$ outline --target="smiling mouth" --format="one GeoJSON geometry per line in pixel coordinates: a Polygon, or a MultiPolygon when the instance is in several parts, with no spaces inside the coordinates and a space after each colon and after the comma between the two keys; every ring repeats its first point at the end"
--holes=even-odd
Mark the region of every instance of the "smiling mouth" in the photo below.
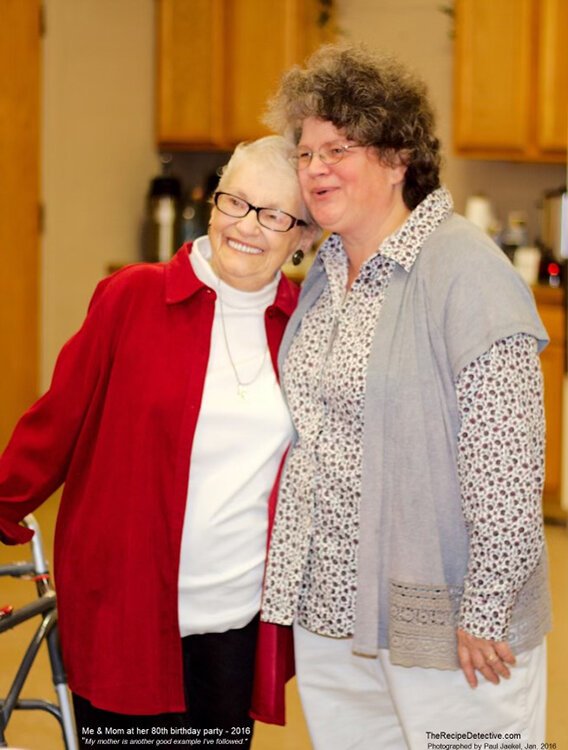
{"type": "Polygon", "coordinates": [[[253,246],[236,241],[232,239],[228,239],[227,242],[228,246],[240,252],[253,255],[259,255],[263,254],[264,250],[258,247],[253,246]]]}
{"type": "Polygon", "coordinates": [[[326,195],[334,190],[333,188],[320,188],[312,191],[312,194],[316,197],[322,197],[326,195]]]}

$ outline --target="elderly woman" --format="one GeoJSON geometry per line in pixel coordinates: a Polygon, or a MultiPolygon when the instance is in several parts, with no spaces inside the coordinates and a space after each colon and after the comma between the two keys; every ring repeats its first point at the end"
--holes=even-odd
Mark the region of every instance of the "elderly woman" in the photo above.
{"type": "Polygon", "coordinates": [[[301,197],[290,144],[277,135],[238,147],[219,180],[208,235],[186,245],[166,264],[140,264],[125,268],[99,283],[83,326],[61,351],[50,390],[22,417],[0,461],[0,538],[7,543],[24,543],[31,534],[18,523],[65,481],[56,532],[55,561],[62,648],[74,700],[78,733],[87,728],[148,729],[150,733],[201,736],[206,728],[249,747],[253,727],[249,715],[258,635],[256,718],[282,723],[282,692],[286,666],[280,627],[258,625],[271,492],[292,429],[279,386],[275,359],[283,332],[297,299],[297,287],[280,274],[282,263],[311,246],[315,228],[301,197]]]}
{"type": "Polygon", "coordinates": [[[543,404],[538,352],[547,341],[530,292],[501,251],[481,231],[453,212],[451,196],[439,183],[439,147],[424,86],[392,60],[375,58],[362,47],[338,46],[323,47],[305,65],[287,72],[269,113],[272,122],[296,142],[295,161],[305,201],[314,219],[331,234],[318,253],[282,343],[283,385],[297,433],[284,470],[265,583],[262,619],[281,624],[293,623],[298,684],[314,746],[318,750],[426,748],[442,732],[521,732],[524,740],[544,740],[545,655],[543,641],[550,622],[541,504],[543,476],[543,404]]]}

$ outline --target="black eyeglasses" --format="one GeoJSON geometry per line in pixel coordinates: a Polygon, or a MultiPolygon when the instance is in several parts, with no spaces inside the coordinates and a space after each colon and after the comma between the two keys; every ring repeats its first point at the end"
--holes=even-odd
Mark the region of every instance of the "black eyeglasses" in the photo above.
{"type": "Polygon", "coordinates": [[[364,147],[364,144],[352,144],[348,145],[332,143],[325,144],[317,151],[311,151],[307,148],[299,147],[294,155],[289,159],[298,170],[306,169],[310,164],[314,155],[318,156],[321,162],[327,165],[332,165],[340,162],[351,149],[364,147]]]}
{"type": "Polygon", "coordinates": [[[214,205],[223,213],[234,218],[244,218],[251,211],[256,212],[258,222],[264,227],[273,231],[280,232],[287,232],[295,226],[308,226],[306,222],[278,209],[254,206],[247,201],[237,196],[227,193],[217,191],[214,195],[214,205]]]}

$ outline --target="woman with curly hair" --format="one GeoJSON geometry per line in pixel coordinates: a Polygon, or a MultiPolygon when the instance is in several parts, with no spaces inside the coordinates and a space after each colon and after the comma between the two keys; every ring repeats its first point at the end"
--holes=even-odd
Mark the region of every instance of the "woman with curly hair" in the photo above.
{"type": "Polygon", "coordinates": [[[332,234],[319,249],[280,349],[284,390],[297,432],[283,474],[265,584],[263,619],[294,626],[298,684],[314,747],[318,750],[427,748],[429,742],[468,733],[484,739],[517,732],[526,741],[544,741],[545,683],[545,634],[549,628],[549,603],[542,515],[544,420],[539,352],[548,342],[531,294],[504,254],[477,228],[453,211],[451,195],[440,183],[440,147],[424,85],[392,59],[376,58],[360,46],[332,45],[319,49],[303,68],[291,68],[271,104],[268,121],[296,142],[295,159],[304,199],[315,220],[332,234]]]}

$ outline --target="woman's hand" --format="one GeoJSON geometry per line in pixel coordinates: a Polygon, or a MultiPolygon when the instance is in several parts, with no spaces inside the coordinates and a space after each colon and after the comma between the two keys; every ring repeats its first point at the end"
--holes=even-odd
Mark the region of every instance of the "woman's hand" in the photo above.
{"type": "Polygon", "coordinates": [[[478,683],[476,671],[480,672],[486,679],[494,684],[499,684],[501,678],[510,678],[510,671],[507,665],[515,665],[515,657],[506,641],[494,641],[475,637],[463,630],[458,628],[457,633],[458,646],[457,647],[459,663],[469,684],[474,689],[478,683]]]}

